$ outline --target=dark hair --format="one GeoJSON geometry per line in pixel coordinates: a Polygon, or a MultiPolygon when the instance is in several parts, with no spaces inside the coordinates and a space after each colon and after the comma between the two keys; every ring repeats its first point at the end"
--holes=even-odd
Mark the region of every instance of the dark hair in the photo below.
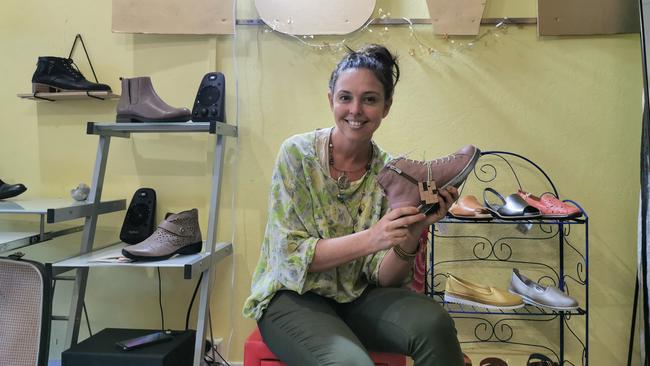
{"type": "Polygon", "coordinates": [[[397,57],[392,55],[386,47],[376,44],[369,44],[356,51],[353,50],[348,47],[349,53],[341,59],[332,73],[329,83],[330,92],[334,93],[334,88],[341,72],[353,68],[362,68],[370,70],[381,83],[383,86],[386,100],[390,99],[393,95],[394,88],[399,80],[400,73],[397,61],[397,57]]]}

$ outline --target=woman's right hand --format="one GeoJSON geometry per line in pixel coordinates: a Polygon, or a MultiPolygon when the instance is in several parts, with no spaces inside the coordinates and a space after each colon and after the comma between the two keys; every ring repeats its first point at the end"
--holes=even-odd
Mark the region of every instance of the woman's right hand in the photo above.
{"type": "Polygon", "coordinates": [[[377,251],[388,249],[398,244],[405,245],[409,237],[409,225],[422,221],[427,217],[415,207],[401,207],[390,211],[385,215],[375,224],[368,229],[370,242],[374,245],[377,251]]]}

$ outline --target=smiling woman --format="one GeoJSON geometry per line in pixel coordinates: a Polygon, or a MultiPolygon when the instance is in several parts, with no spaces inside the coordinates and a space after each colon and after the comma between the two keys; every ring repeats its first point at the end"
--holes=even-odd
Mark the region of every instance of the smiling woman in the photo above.
{"type": "Polygon", "coordinates": [[[458,194],[455,188],[441,189],[439,208],[426,217],[413,206],[390,208],[376,178],[391,156],[373,142],[373,135],[390,110],[394,88],[399,78],[399,68],[395,57],[384,46],[370,45],[358,51],[350,51],[338,64],[330,78],[328,98],[336,126],[289,137],[281,146],[272,177],[268,219],[260,256],[252,282],[252,291],[244,306],[243,315],[256,319],[263,339],[273,353],[289,365],[319,365],[328,364],[373,365],[367,350],[396,353],[411,356],[417,365],[460,366],[463,360],[453,321],[441,306],[428,297],[397,286],[407,283],[412,276],[413,262],[423,230],[442,218],[458,194]]]}

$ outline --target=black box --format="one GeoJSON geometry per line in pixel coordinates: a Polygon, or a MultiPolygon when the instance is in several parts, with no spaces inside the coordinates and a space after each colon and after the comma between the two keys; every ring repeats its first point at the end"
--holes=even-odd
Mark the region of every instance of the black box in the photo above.
{"type": "Polygon", "coordinates": [[[142,348],[126,351],[121,350],[116,346],[116,342],[138,337],[161,331],[159,330],[127,329],[106,328],[93,336],[73,346],[62,353],[62,366],[188,366],[192,366],[194,349],[195,330],[183,331],[174,331],[170,334],[175,338],[170,341],[146,346],[142,348]]]}

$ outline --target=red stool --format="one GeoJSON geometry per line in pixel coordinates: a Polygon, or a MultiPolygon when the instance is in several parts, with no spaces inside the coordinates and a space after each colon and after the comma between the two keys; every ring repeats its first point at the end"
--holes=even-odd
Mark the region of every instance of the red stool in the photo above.
{"type": "MultiPolygon", "coordinates": [[[[259,330],[257,328],[250,334],[245,343],[244,352],[244,359],[243,366],[285,366],[268,348],[262,340],[259,330]]],[[[406,357],[403,355],[379,352],[371,352],[370,356],[376,366],[406,366],[406,357]]]]}

